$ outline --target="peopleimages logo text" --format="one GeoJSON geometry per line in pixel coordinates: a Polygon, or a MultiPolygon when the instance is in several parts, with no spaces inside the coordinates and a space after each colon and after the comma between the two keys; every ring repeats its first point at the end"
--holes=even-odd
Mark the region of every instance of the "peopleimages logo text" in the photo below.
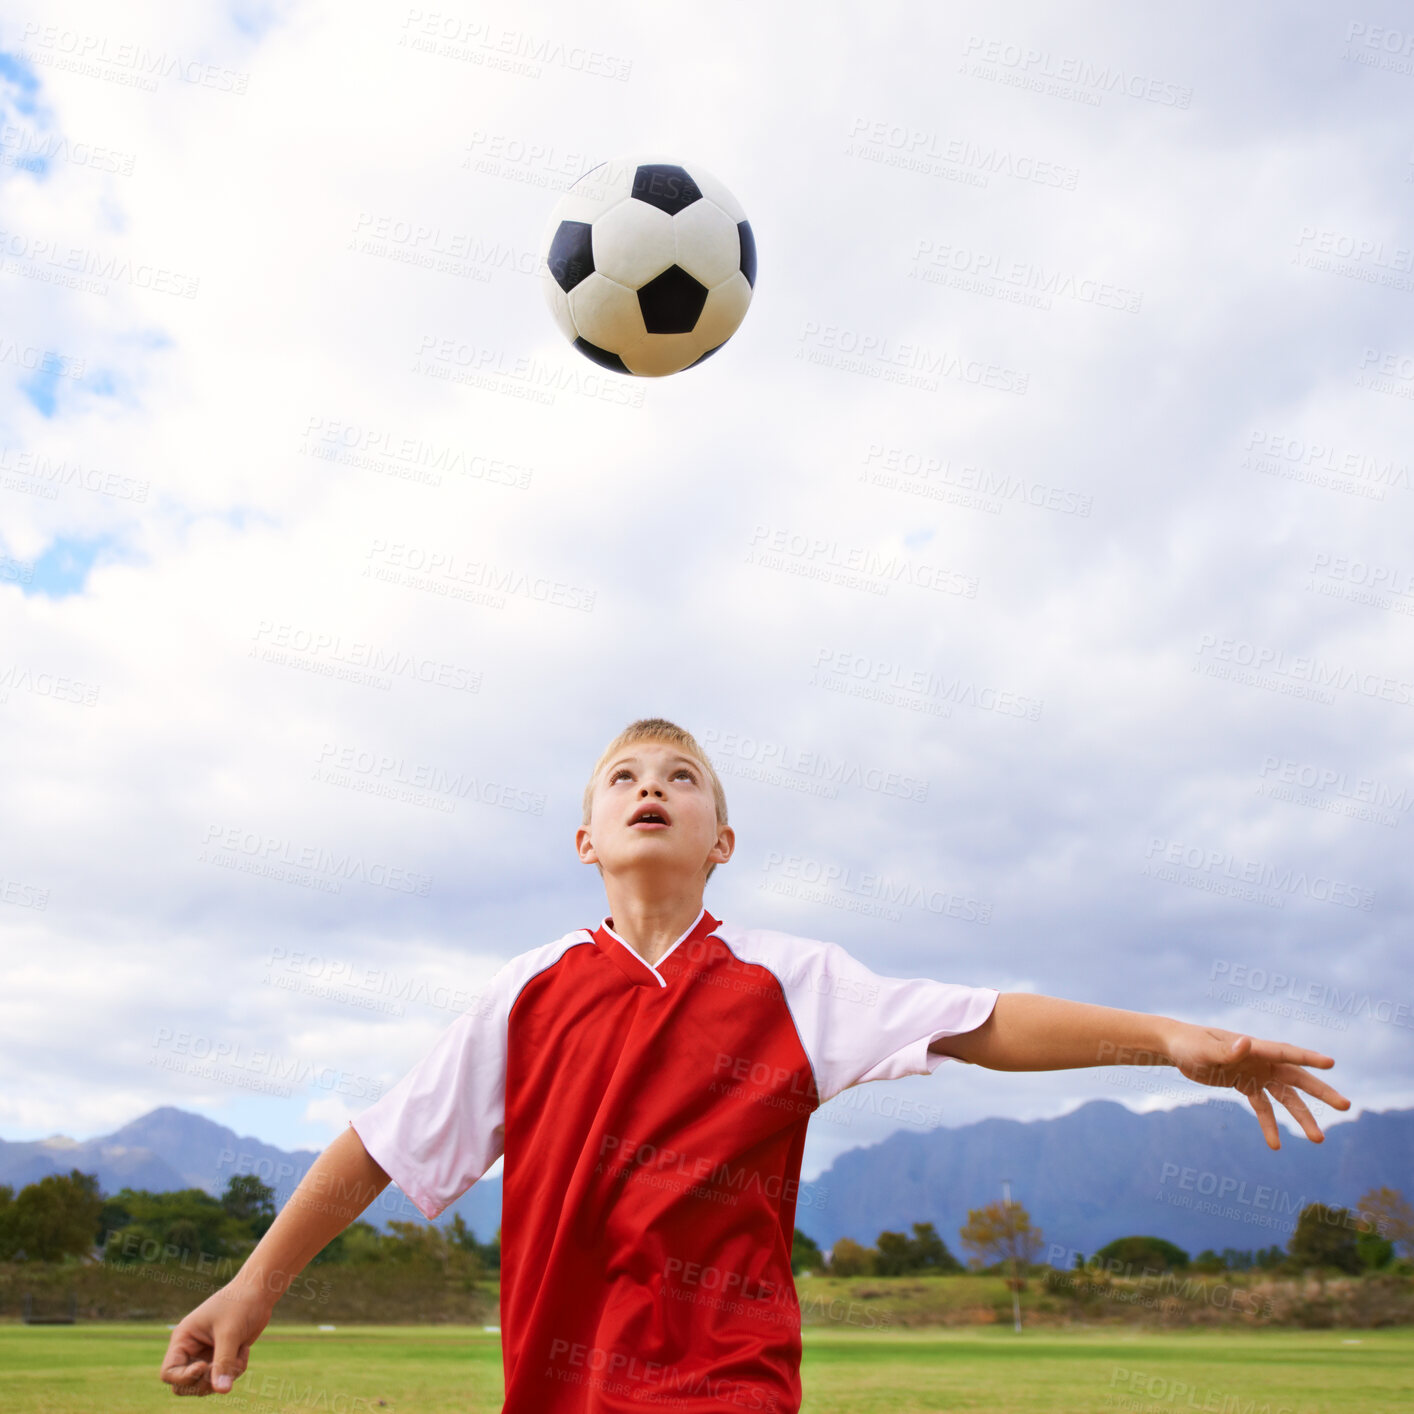
{"type": "Polygon", "coordinates": [[[1218,875],[1241,883],[1291,896],[1301,896],[1314,901],[1334,903],[1368,912],[1373,909],[1374,891],[1353,884],[1288,866],[1278,866],[1264,861],[1243,859],[1223,849],[1203,847],[1152,837],[1146,851],[1147,869],[1159,864],[1181,867],[1211,875],[1218,875]]]}

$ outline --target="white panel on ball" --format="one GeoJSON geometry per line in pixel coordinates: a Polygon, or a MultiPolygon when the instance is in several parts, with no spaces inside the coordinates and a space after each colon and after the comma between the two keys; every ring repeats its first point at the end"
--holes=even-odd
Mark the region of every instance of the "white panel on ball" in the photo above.
{"type": "Polygon", "coordinates": [[[646,336],[636,293],[596,272],[590,275],[573,289],[568,296],[571,313],[579,335],[598,347],[617,352],[616,343],[629,343],[646,336]]]}
{"type": "Polygon", "coordinates": [[[713,202],[703,198],[687,207],[670,220],[676,243],[676,262],[710,289],[740,270],[740,246],[736,223],[713,202]]]}
{"type": "Polygon", "coordinates": [[[636,290],[675,263],[674,217],[640,201],[624,200],[595,221],[592,230],[594,266],[596,271],[632,290],[636,290]]]}
{"type": "Polygon", "coordinates": [[[746,219],[745,213],[740,204],[726,186],[712,173],[700,167],[691,167],[690,170],[704,196],[720,208],[735,223],[746,219]]]}
{"type": "Polygon", "coordinates": [[[658,377],[680,371],[689,366],[706,351],[700,336],[695,332],[689,334],[669,335],[647,335],[621,355],[630,372],[641,376],[658,377]]]}
{"type": "Polygon", "coordinates": [[[592,222],[630,195],[633,169],[605,163],[581,175],[565,193],[556,209],[554,224],[561,220],[572,220],[592,222]]]}
{"type": "Polygon", "coordinates": [[[726,340],[739,326],[751,301],[752,289],[745,277],[739,271],[711,290],[694,331],[703,337],[705,348],[714,348],[726,340]]]}

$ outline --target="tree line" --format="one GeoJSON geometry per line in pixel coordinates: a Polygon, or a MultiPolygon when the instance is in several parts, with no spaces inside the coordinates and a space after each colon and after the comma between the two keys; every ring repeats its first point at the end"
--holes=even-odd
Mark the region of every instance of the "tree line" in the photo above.
{"type": "MultiPolygon", "coordinates": [[[[154,1262],[198,1267],[221,1279],[232,1275],[276,1218],[275,1191],[254,1175],[232,1175],[219,1198],[197,1188],[160,1192],[125,1188],[112,1197],[102,1194],[97,1177],[74,1169],[67,1175],[51,1174],[19,1190],[0,1184],[0,1261],[60,1262],[67,1258],[100,1259],[115,1266],[154,1262]]],[[[1290,1274],[1318,1268],[1354,1273],[1402,1268],[1414,1255],[1414,1209],[1399,1191],[1385,1187],[1369,1191],[1352,1209],[1314,1203],[1301,1210],[1285,1248],[1204,1250],[1194,1257],[1165,1239],[1147,1235],[1120,1237],[1091,1255],[1069,1253],[1071,1269],[1100,1269],[1117,1274],[1190,1271],[1199,1274],[1256,1270],[1290,1274]]],[[[1021,1203],[994,1203],[971,1211],[958,1234],[968,1263],[955,1256],[931,1222],[912,1223],[910,1232],[882,1231],[870,1248],[844,1236],[825,1254],[807,1234],[794,1230],[792,1272],[853,1276],[1000,1272],[1020,1281],[1044,1249],[1044,1238],[1021,1203]]],[[[355,1221],[315,1258],[313,1264],[420,1262],[472,1278],[500,1270],[500,1230],[482,1243],[457,1214],[445,1225],[391,1221],[386,1232],[363,1220],[355,1221]]]]}
{"type": "MultiPolygon", "coordinates": [[[[1117,1238],[1087,1258],[1082,1252],[1067,1253],[1071,1270],[1098,1269],[1119,1275],[1189,1271],[1199,1275],[1258,1270],[1287,1275],[1328,1268],[1350,1274],[1386,1270],[1409,1270],[1414,1254],[1414,1209],[1399,1190],[1385,1187],[1369,1190],[1352,1209],[1314,1202],[1301,1209],[1285,1248],[1274,1245],[1257,1250],[1205,1249],[1194,1257],[1167,1240],[1145,1234],[1117,1238]]],[[[827,1257],[813,1240],[796,1230],[791,1262],[796,1276],[809,1271],[844,1276],[977,1272],[1009,1274],[1015,1281],[1036,1265],[1046,1243],[1022,1204],[996,1202],[968,1212],[968,1221],[959,1230],[960,1245],[970,1254],[966,1267],[948,1248],[931,1223],[913,1223],[912,1234],[882,1231],[871,1248],[848,1237],[837,1239],[827,1257]]]]}
{"type": "MultiPolygon", "coordinates": [[[[75,1169],[67,1174],[51,1174],[15,1192],[10,1185],[0,1185],[0,1261],[62,1262],[65,1258],[100,1259],[113,1266],[153,1263],[188,1266],[222,1279],[234,1274],[276,1217],[275,1190],[254,1175],[232,1175],[219,1198],[197,1188],[159,1192],[127,1188],[112,1196],[102,1195],[97,1177],[75,1169]]],[[[315,1257],[312,1264],[351,1264],[384,1260],[448,1262],[456,1257],[458,1268],[473,1275],[500,1268],[500,1232],[482,1244],[457,1214],[444,1228],[416,1222],[390,1221],[387,1233],[363,1220],[354,1221],[315,1257]]]]}

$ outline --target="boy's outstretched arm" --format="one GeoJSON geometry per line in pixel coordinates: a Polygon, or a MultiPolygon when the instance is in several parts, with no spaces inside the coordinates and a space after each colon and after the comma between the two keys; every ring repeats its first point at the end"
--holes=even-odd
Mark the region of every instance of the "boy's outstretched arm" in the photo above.
{"type": "Polygon", "coordinates": [[[351,1125],[321,1153],[234,1278],[192,1311],[175,1327],[159,1375],[178,1394],[225,1393],[246,1369],[250,1347],[268,1323],[275,1304],[304,1266],[349,1225],[390,1182],[388,1174],[372,1159],[351,1125]]]}
{"type": "Polygon", "coordinates": [[[1322,1142],[1324,1136],[1298,1091],[1303,1091],[1342,1111],[1350,1108],[1350,1100],[1301,1067],[1331,1068],[1333,1059],[1318,1052],[1216,1028],[1195,1025],[1165,1017],[1026,993],[1001,993],[988,1019],[975,1030],[934,1040],[928,1050],[997,1070],[1050,1070],[1121,1064],[1172,1065],[1196,1083],[1235,1088],[1246,1097],[1256,1114],[1269,1148],[1281,1148],[1271,1098],[1285,1106],[1312,1142],[1322,1142]]]}

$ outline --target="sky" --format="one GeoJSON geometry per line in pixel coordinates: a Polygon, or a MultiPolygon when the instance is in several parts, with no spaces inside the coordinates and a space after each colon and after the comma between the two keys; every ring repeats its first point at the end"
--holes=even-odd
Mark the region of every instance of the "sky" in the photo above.
{"type": "MultiPolygon", "coordinates": [[[[93,1137],[170,1104],[286,1147],[319,1148],[415,1063],[504,960],[604,918],[602,884],[572,853],[584,781],[604,744],[634,718],[665,715],[696,734],[724,779],[738,849],[704,896],[718,919],[839,942],[877,972],[1057,995],[1273,1037],[1333,1054],[1350,1115],[1414,1104],[1410,846],[1414,839],[1414,136],[1414,27],[1394,4],[1190,6],[1169,13],[1040,3],[791,7],[274,4],[15,5],[0,34],[0,837],[0,1138],[93,1137]],[[606,375],[565,342],[542,299],[541,239],[559,192],[600,160],[663,152],[715,172],[748,212],[760,268],[743,326],[711,361],[663,380],[606,375]]],[[[803,1175],[900,1127],[1061,1115],[1096,1097],[1147,1111],[1212,1094],[1153,1067],[1013,1075],[958,1067],[848,1093],[812,1122],[803,1175]]]]}

